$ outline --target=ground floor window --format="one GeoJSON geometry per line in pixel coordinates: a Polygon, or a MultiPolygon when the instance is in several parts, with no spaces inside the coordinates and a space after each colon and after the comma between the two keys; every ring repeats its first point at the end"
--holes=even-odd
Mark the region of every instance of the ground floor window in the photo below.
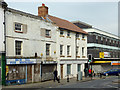
{"type": "Polygon", "coordinates": [[[71,64],[67,64],[67,75],[71,74],[71,64]]]}
{"type": "Polygon", "coordinates": [[[80,72],[81,70],[81,64],[78,64],[77,71],[80,72]]]}

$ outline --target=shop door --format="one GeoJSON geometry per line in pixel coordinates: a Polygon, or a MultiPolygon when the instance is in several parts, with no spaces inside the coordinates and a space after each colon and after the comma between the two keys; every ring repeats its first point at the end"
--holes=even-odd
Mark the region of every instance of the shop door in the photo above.
{"type": "Polygon", "coordinates": [[[28,84],[30,82],[32,82],[32,65],[27,65],[27,80],[28,84]]]}
{"type": "Polygon", "coordinates": [[[61,80],[63,77],[63,63],[61,66],[61,80]]]}

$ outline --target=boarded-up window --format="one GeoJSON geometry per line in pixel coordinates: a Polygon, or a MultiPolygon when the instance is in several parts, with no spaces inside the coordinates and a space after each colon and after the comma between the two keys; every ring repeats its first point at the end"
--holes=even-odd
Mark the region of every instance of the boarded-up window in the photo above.
{"type": "Polygon", "coordinates": [[[45,37],[46,28],[45,30],[45,28],[41,28],[40,33],[41,36],[45,37]]]}

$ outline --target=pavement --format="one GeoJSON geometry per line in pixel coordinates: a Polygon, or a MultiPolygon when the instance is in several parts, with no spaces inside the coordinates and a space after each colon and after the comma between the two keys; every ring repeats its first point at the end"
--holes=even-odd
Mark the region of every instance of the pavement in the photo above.
{"type": "Polygon", "coordinates": [[[33,83],[18,85],[14,85],[6,86],[2,86],[3,89],[6,88],[4,89],[9,88],[53,88],[58,86],[63,85],[71,84],[81,82],[85,82],[98,79],[103,79],[107,77],[103,76],[102,78],[95,76],[97,77],[92,77],[92,80],[90,77],[84,78],[86,77],[82,77],[82,80],[78,81],[77,82],[77,78],[70,78],[68,83],[67,80],[68,79],[61,79],[59,84],[56,80],[55,83],[53,80],[42,82],[33,83]]]}

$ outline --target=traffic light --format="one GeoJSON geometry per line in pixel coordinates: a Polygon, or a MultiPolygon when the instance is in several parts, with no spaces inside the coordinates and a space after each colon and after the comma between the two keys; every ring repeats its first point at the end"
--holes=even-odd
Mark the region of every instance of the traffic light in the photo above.
{"type": "Polygon", "coordinates": [[[88,54],[88,62],[92,62],[92,54],[88,54]]]}

